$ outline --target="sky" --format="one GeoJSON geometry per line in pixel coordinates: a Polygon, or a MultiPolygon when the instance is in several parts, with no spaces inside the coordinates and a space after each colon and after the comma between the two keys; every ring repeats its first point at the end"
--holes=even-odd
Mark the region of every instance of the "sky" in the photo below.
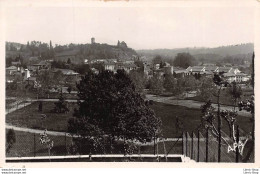
{"type": "Polygon", "coordinates": [[[48,43],[51,40],[53,44],[86,43],[90,43],[91,37],[95,37],[96,42],[116,45],[118,40],[126,42],[129,47],[136,49],[179,48],[188,47],[215,47],[223,45],[227,45],[254,42],[254,24],[255,10],[251,7],[141,7],[47,7],[7,7],[5,14],[5,40],[27,44],[27,41],[37,40],[48,43]]]}

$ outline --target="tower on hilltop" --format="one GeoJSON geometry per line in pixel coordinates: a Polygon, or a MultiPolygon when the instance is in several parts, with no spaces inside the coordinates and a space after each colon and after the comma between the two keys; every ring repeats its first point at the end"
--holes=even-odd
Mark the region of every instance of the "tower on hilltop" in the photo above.
{"type": "Polygon", "coordinates": [[[95,38],[93,36],[91,39],[91,44],[95,44],[95,38]]]}

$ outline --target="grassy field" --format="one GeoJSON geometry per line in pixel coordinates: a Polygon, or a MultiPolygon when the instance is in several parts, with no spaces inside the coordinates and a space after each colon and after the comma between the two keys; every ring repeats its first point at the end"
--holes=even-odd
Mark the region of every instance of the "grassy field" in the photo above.
{"type": "Polygon", "coordinates": [[[15,102],[17,100],[13,99],[6,99],[5,102],[6,100],[6,105],[9,105],[15,102]]]}
{"type": "Polygon", "coordinates": [[[43,102],[43,105],[42,112],[38,112],[38,108],[39,102],[35,102],[23,108],[17,110],[11,113],[6,115],[6,122],[13,125],[24,127],[39,129],[43,129],[47,128],[47,130],[63,131],[67,131],[67,125],[68,119],[72,117],[74,110],[74,108],[78,106],[77,105],[76,103],[69,103],[69,109],[70,109],[69,113],[54,113],[51,111],[54,107],[54,102],[43,102]],[[41,118],[41,114],[46,114],[47,118],[43,120],[41,118]]]}
{"type": "MultiPolygon", "coordinates": [[[[176,120],[176,116],[178,116],[183,125],[184,130],[189,131],[191,136],[191,131],[195,130],[200,123],[201,113],[199,109],[192,109],[181,106],[178,106],[155,102],[151,106],[154,110],[157,116],[161,118],[162,122],[162,129],[163,137],[174,138],[181,136],[181,132],[176,132],[175,124],[176,120]]],[[[20,156],[37,156],[44,156],[48,155],[48,150],[45,145],[40,144],[39,140],[40,136],[39,134],[35,134],[35,142],[33,133],[15,131],[16,138],[16,142],[10,152],[7,156],[17,157],[20,156]]],[[[14,112],[6,116],[6,121],[11,124],[24,127],[37,128],[42,129],[41,124],[40,113],[38,113],[38,103],[36,102],[32,104],[14,112]]],[[[48,130],[65,131],[67,130],[67,120],[73,115],[73,108],[76,107],[76,103],[71,103],[70,109],[71,111],[67,114],[61,114],[51,113],[50,111],[54,106],[54,102],[43,102],[43,113],[47,115],[47,118],[44,123],[43,126],[47,125],[48,130]]],[[[72,138],[63,136],[49,136],[54,142],[54,146],[51,151],[51,155],[67,155],[71,154],[69,148],[72,144],[72,138]]],[[[178,141],[175,145],[175,141],[166,141],[164,145],[161,141],[158,145],[158,153],[161,154],[167,153],[172,154],[182,154],[182,141],[178,141]]],[[[116,154],[123,154],[124,152],[122,142],[114,142],[112,150],[109,143],[104,142],[105,146],[105,154],[115,153],[116,154]]],[[[239,116],[237,119],[241,129],[248,133],[251,129],[252,124],[249,118],[239,116]]],[[[148,145],[143,145],[134,151],[135,155],[139,153],[145,154],[154,154],[154,145],[152,143],[148,145]]],[[[89,150],[88,146],[83,146],[81,150],[81,154],[89,155],[89,150]]],[[[201,151],[200,158],[203,162],[203,152],[205,148],[202,142],[201,146],[202,150],[201,151]]],[[[223,123],[224,131],[228,133],[228,127],[224,120],[223,123]]],[[[225,155],[221,158],[225,161],[231,160],[225,155]]],[[[104,153],[97,150],[96,152],[92,152],[92,154],[99,154],[104,153]]],[[[227,149],[223,147],[223,154],[227,149]]],[[[157,154],[157,146],[155,146],[156,152],[157,154]]],[[[206,136],[202,133],[204,137],[206,136]]]]}
{"type": "MultiPolygon", "coordinates": [[[[173,105],[161,103],[154,102],[154,105],[151,106],[152,108],[155,112],[157,116],[161,118],[162,122],[162,132],[164,137],[178,137],[181,133],[182,132],[177,133],[176,128],[176,115],[183,124],[183,130],[190,132],[195,131],[201,122],[201,111],[198,109],[193,109],[182,106],[173,105]]],[[[248,133],[251,131],[252,126],[252,122],[250,122],[250,118],[239,116],[237,118],[237,122],[242,130],[248,133]]],[[[228,133],[229,131],[227,123],[222,119],[223,125],[223,130],[228,133]]]]}
{"type": "MultiPolygon", "coordinates": [[[[37,92],[38,91],[27,91],[24,95],[28,98],[36,99],[37,97],[37,92]]],[[[66,99],[78,99],[77,95],[76,93],[72,93],[70,94],[66,92],[63,93],[63,94],[66,99]]],[[[17,97],[17,91],[13,90],[6,90],[6,96],[11,97],[17,97]]],[[[60,94],[57,92],[53,92],[55,93],[49,93],[49,98],[56,99],[54,98],[59,98],[60,94]]],[[[45,95],[41,94],[38,97],[39,98],[45,98],[43,99],[48,98],[48,96],[46,93],[45,95]]]]}
{"type": "MultiPolygon", "coordinates": [[[[67,131],[67,125],[68,119],[72,117],[74,111],[73,110],[77,107],[77,103],[69,103],[70,112],[61,114],[50,112],[54,107],[54,102],[43,102],[43,111],[38,113],[38,103],[34,101],[34,103],[9,114],[6,115],[6,122],[10,124],[18,126],[31,128],[44,129],[58,131],[67,131]],[[45,120],[41,121],[41,114],[45,114],[47,117],[45,120]]],[[[162,131],[163,137],[173,138],[181,136],[181,131],[177,132],[176,125],[176,118],[177,116],[182,123],[183,130],[190,132],[195,131],[201,122],[201,111],[198,109],[193,109],[182,106],[173,105],[155,102],[150,106],[155,112],[156,115],[161,118],[162,122],[162,131]]],[[[239,116],[237,118],[237,122],[242,130],[248,133],[251,131],[252,123],[250,122],[250,118],[239,116]]],[[[223,129],[227,134],[229,132],[227,123],[223,119],[223,129]]]]}
{"type": "MultiPolygon", "coordinates": [[[[231,97],[226,90],[224,90],[221,92],[220,99],[220,104],[234,106],[234,102],[231,97]]],[[[237,100],[240,101],[244,101],[251,98],[252,95],[254,95],[254,91],[251,89],[243,89],[242,92],[241,98],[237,100]]],[[[184,98],[188,100],[193,100],[198,101],[205,102],[199,95],[194,97],[190,97],[184,98]]],[[[211,99],[213,103],[217,103],[217,99],[216,97],[212,97],[211,99]]]]}

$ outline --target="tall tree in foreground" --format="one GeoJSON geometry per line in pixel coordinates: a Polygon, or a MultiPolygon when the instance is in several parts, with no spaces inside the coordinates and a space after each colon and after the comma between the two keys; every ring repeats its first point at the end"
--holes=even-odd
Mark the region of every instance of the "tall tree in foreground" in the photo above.
{"type": "Polygon", "coordinates": [[[120,138],[130,141],[135,140],[142,142],[151,141],[160,131],[160,125],[161,121],[156,117],[154,112],[146,105],[144,100],[136,90],[134,85],[129,76],[123,70],[119,70],[115,73],[108,71],[103,71],[98,74],[88,72],[77,85],[78,91],[78,109],[75,108],[74,117],[69,120],[68,127],[69,132],[80,137],[82,141],[87,142],[91,149],[95,151],[97,147],[103,145],[102,140],[104,135],[108,135],[111,139],[120,138]]]}

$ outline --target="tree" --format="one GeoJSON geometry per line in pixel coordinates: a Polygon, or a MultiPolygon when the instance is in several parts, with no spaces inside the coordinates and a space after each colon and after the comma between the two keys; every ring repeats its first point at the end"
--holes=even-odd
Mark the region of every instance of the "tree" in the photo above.
{"type": "Polygon", "coordinates": [[[54,141],[53,141],[48,137],[47,133],[47,129],[45,129],[43,133],[40,134],[40,144],[45,145],[46,145],[48,149],[49,159],[50,161],[50,157],[51,153],[50,150],[52,149],[54,145],[54,141]]]}
{"type": "Polygon", "coordinates": [[[234,103],[234,111],[237,105],[237,100],[241,98],[242,92],[242,90],[240,86],[238,86],[236,82],[232,82],[230,87],[228,88],[228,92],[231,96],[234,103]]]}
{"type": "Polygon", "coordinates": [[[67,64],[71,64],[71,59],[69,58],[68,57],[67,64]]]}
{"type": "Polygon", "coordinates": [[[129,75],[131,79],[135,86],[136,91],[140,93],[142,93],[144,89],[146,81],[144,74],[140,72],[136,71],[130,71],[129,75]]]}
{"type": "Polygon", "coordinates": [[[177,101],[178,104],[178,100],[184,96],[184,94],[183,94],[185,90],[184,87],[185,79],[183,78],[179,78],[178,80],[177,78],[177,82],[176,85],[172,88],[172,92],[175,97],[176,95],[177,101]]]}
{"type": "Polygon", "coordinates": [[[104,64],[102,63],[95,63],[91,65],[92,67],[96,69],[100,72],[105,70],[104,64]]]}
{"type": "Polygon", "coordinates": [[[67,90],[69,93],[70,94],[72,90],[72,87],[70,85],[67,89],[67,90]]]}
{"type": "Polygon", "coordinates": [[[213,95],[216,91],[217,89],[215,84],[212,79],[213,78],[211,78],[204,77],[199,80],[198,91],[197,91],[200,98],[205,102],[207,102],[209,100],[213,100],[214,95],[213,95]]]}
{"type": "Polygon", "coordinates": [[[134,62],[137,67],[139,67],[138,70],[140,72],[144,72],[144,65],[142,61],[138,60],[134,62]]]}
{"type": "MultiPolygon", "coordinates": [[[[221,111],[220,106],[220,96],[222,88],[227,86],[227,82],[223,79],[221,75],[217,74],[214,74],[213,81],[217,87],[217,89],[215,93],[213,93],[213,96],[217,97],[217,116],[214,111],[215,109],[212,105],[210,100],[207,101],[206,104],[201,106],[201,108],[203,115],[201,121],[202,119],[202,124],[205,128],[209,127],[212,133],[217,137],[218,141],[218,162],[222,161],[221,160],[221,151],[222,141],[229,145],[229,144],[224,137],[223,139],[222,122],[222,118],[224,118],[228,123],[230,127],[233,127],[237,113],[234,111],[221,111]],[[214,121],[217,120],[217,122],[214,121]]],[[[230,133],[230,135],[236,135],[231,133],[230,133]]],[[[229,137],[232,138],[234,137],[229,137]]]]}
{"type": "Polygon", "coordinates": [[[57,82],[57,79],[54,79],[52,74],[50,70],[42,70],[44,71],[40,71],[38,75],[37,80],[39,82],[40,86],[39,90],[41,91],[38,91],[44,94],[48,94],[49,97],[49,90],[52,86],[53,84],[57,82]]]}
{"type": "Polygon", "coordinates": [[[158,75],[154,75],[149,81],[149,88],[151,92],[157,95],[161,94],[163,91],[163,81],[162,77],[161,77],[158,75]]]}
{"type": "Polygon", "coordinates": [[[54,103],[55,104],[54,111],[55,112],[60,113],[64,113],[69,111],[69,109],[67,105],[67,102],[66,102],[64,97],[62,93],[62,91],[60,94],[59,101],[54,103]]]}
{"type": "MultiPolygon", "coordinates": [[[[119,138],[126,140],[137,140],[141,142],[151,141],[155,134],[160,131],[160,120],[155,115],[153,111],[146,105],[144,100],[136,90],[134,85],[130,78],[124,70],[118,70],[116,74],[110,71],[103,71],[98,74],[88,72],[77,85],[78,91],[78,109],[75,109],[74,113],[74,117],[69,120],[68,125],[68,129],[70,133],[78,135],[81,137],[82,141],[91,141],[99,142],[99,138],[108,135],[110,139],[119,138]]],[[[92,148],[96,144],[89,143],[92,148]]]]}
{"type": "Polygon", "coordinates": [[[162,63],[162,57],[159,55],[158,55],[155,57],[154,58],[152,61],[153,65],[160,64],[162,63]]]}
{"type": "Polygon", "coordinates": [[[78,72],[78,73],[83,75],[88,72],[91,71],[90,68],[91,67],[87,64],[81,64],[77,65],[74,65],[73,68],[74,71],[78,72]]]}
{"type": "Polygon", "coordinates": [[[172,92],[173,88],[177,85],[177,80],[172,76],[174,75],[166,74],[164,80],[163,87],[167,90],[165,91],[172,92]]]}
{"type": "Polygon", "coordinates": [[[6,136],[6,142],[7,144],[6,153],[9,153],[11,148],[12,148],[15,142],[16,142],[16,138],[15,133],[13,129],[9,129],[6,136]]]}
{"type": "Polygon", "coordinates": [[[64,82],[64,78],[63,74],[61,70],[59,70],[55,72],[52,78],[53,82],[53,84],[57,86],[58,87],[60,87],[64,82]]]}
{"type": "Polygon", "coordinates": [[[188,53],[178,53],[173,62],[174,66],[185,68],[189,67],[190,66],[196,65],[197,63],[196,59],[188,53]]]}
{"type": "Polygon", "coordinates": [[[194,91],[196,90],[198,85],[198,81],[196,80],[194,76],[185,76],[183,80],[183,83],[182,83],[184,90],[186,93],[187,95],[190,91],[194,91]]]}

